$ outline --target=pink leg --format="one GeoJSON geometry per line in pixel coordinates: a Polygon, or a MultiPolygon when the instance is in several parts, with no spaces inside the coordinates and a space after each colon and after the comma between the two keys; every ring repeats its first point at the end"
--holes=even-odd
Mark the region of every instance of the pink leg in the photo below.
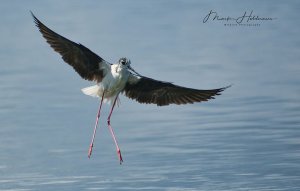
{"type": "Polygon", "coordinates": [[[120,163],[121,165],[123,161],[120,149],[117,142],[113,129],[110,124],[110,118],[112,114],[114,107],[118,98],[118,95],[115,99],[113,104],[109,115],[107,121],[109,129],[111,133],[113,139],[116,146],[117,153],[119,158],[120,163]]]}
{"type": "Polygon", "coordinates": [[[100,113],[103,101],[104,95],[104,91],[103,93],[100,104],[96,118],[96,121],[94,129],[92,138],[91,143],[89,147],[88,153],[88,157],[90,158],[92,153],[93,145],[96,133],[96,131],[98,126],[99,116],[100,118],[100,113]]]}

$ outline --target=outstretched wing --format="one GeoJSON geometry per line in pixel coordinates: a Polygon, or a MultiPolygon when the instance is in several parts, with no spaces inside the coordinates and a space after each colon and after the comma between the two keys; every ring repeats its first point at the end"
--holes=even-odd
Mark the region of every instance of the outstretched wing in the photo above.
{"type": "Polygon", "coordinates": [[[159,106],[163,106],[171,104],[178,104],[176,105],[198,102],[206,101],[210,99],[214,99],[214,96],[219,95],[225,89],[229,87],[219,88],[220,89],[202,90],[194,89],[178,86],[168,82],[160,81],[145,77],[138,77],[131,74],[123,92],[126,96],[139,102],[140,103],[152,104],[156,104],[159,106]]]}
{"type": "Polygon", "coordinates": [[[110,64],[103,59],[99,56],[91,51],[83,45],[75,43],[60,35],[56,33],[47,27],[40,21],[36,18],[32,12],[31,13],[34,19],[35,24],[39,29],[43,36],[53,49],[61,55],[63,60],[74,68],[77,73],[83,78],[87,80],[101,82],[106,73],[110,69],[110,64]]]}

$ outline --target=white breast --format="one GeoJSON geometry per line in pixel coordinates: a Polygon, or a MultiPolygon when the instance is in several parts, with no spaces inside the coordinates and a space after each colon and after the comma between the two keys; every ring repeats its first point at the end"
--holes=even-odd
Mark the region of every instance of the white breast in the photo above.
{"type": "Polygon", "coordinates": [[[82,90],[84,94],[95,97],[102,97],[104,90],[105,92],[104,97],[104,101],[107,102],[107,101],[112,102],[116,97],[124,88],[127,82],[129,76],[129,72],[125,69],[120,68],[117,64],[113,64],[115,65],[111,65],[111,72],[108,72],[100,83],[94,86],[83,88],[82,90]]]}

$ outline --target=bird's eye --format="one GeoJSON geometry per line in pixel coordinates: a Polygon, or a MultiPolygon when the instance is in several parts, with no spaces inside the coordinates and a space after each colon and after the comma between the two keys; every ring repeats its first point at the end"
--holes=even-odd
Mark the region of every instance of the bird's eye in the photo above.
{"type": "Polygon", "coordinates": [[[123,59],[121,62],[122,65],[125,65],[126,63],[123,59]]]}

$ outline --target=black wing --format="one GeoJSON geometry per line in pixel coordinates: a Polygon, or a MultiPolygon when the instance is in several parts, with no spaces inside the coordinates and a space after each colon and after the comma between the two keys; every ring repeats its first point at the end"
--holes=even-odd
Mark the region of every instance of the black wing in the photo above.
{"type": "Polygon", "coordinates": [[[126,96],[139,102],[140,103],[152,104],[156,104],[159,106],[163,106],[171,104],[178,104],[176,105],[198,102],[206,101],[210,99],[214,99],[214,96],[219,95],[225,89],[229,87],[219,88],[220,89],[202,90],[194,89],[178,86],[171,83],[167,82],[160,81],[145,77],[138,77],[130,75],[129,79],[123,91],[126,96]]]}
{"type": "Polygon", "coordinates": [[[95,81],[100,82],[106,74],[107,70],[110,68],[110,64],[96,54],[91,51],[83,45],[75,43],[60,35],[56,33],[47,27],[40,21],[36,18],[32,12],[31,13],[34,19],[35,24],[39,29],[43,36],[53,49],[61,55],[63,60],[74,68],[77,73],[83,78],[87,80],[95,81]]]}

